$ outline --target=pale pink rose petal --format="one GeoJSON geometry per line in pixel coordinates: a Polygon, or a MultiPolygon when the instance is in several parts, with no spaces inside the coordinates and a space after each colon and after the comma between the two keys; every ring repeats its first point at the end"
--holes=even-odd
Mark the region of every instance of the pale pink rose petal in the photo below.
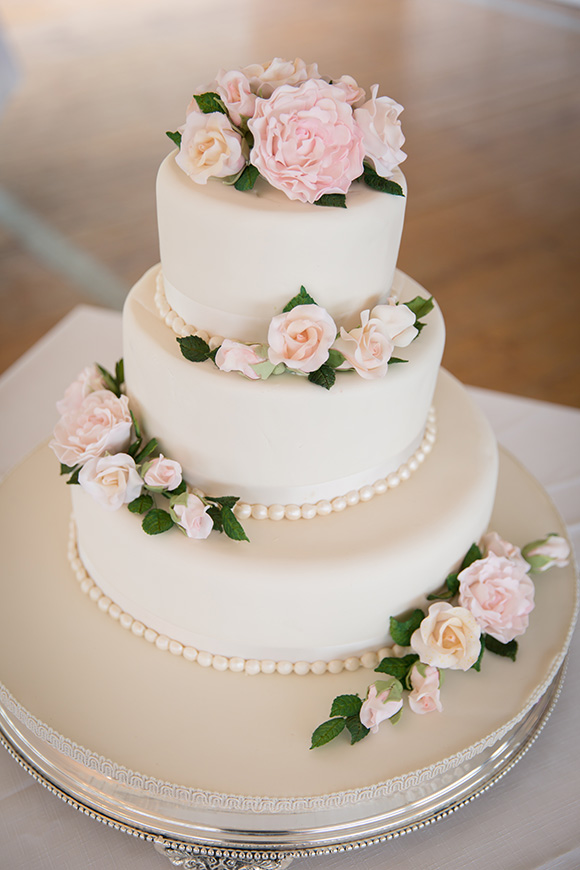
{"type": "Polygon", "coordinates": [[[484,535],[480,543],[480,548],[485,558],[490,552],[498,556],[503,556],[507,558],[518,567],[527,573],[530,569],[529,563],[525,560],[521,554],[521,550],[515,545],[501,538],[498,533],[493,531],[484,535]]]}
{"type": "Polygon", "coordinates": [[[319,79],[310,79],[295,87],[287,85],[278,88],[269,100],[257,98],[254,117],[247,123],[255,141],[249,159],[271,185],[281,190],[291,199],[312,203],[325,194],[347,192],[353,180],[362,174],[364,155],[360,130],[354,123],[352,112],[343,91],[319,79]]]}
{"type": "Polygon", "coordinates": [[[69,385],[64,394],[63,398],[56,403],[57,412],[62,416],[78,409],[88,394],[104,388],[104,383],[103,378],[95,365],[90,365],[83,369],[74,382],[69,385]]]}
{"type": "Polygon", "coordinates": [[[277,88],[283,85],[296,85],[309,79],[319,79],[320,75],[316,64],[306,64],[302,59],[297,58],[293,61],[286,61],[280,58],[275,58],[265,65],[255,64],[244,67],[242,71],[248,79],[253,93],[257,94],[262,98],[269,98],[277,88]]]}
{"type": "Polygon", "coordinates": [[[419,667],[415,664],[412,668],[410,678],[412,690],[409,694],[409,704],[412,711],[418,714],[426,714],[432,712],[442,712],[442,705],[440,697],[440,675],[438,669],[429,665],[419,667]],[[424,669],[424,675],[420,672],[424,669]]]}
{"type": "Polygon", "coordinates": [[[341,326],[340,337],[335,343],[334,348],[342,353],[348,365],[356,370],[359,375],[366,379],[375,379],[386,375],[388,368],[388,363],[393,353],[394,345],[387,333],[380,319],[369,317],[369,310],[361,312],[361,326],[348,332],[341,326]]]}
{"type": "Polygon", "coordinates": [[[387,335],[396,347],[406,347],[414,340],[419,333],[417,328],[413,325],[416,320],[416,315],[404,304],[395,304],[391,302],[389,303],[376,306],[372,309],[370,314],[371,318],[380,320],[387,335]]]}
{"type": "Polygon", "coordinates": [[[569,564],[570,552],[570,547],[566,539],[561,536],[554,534],[550,534],[544,539],[528,544],[522,551],[531,570],[535,572],[542,572],[548,570],[551,566],[565,567],[569,564]]]}
{"type": "Polygon", "coordinates": [[[222,99],[228,110],[231,119],[234,124],[240,125],[242,117],[251,118],[254,112],[256,96],[251,90],[250,81],[243,71],[235,69],[227,71],[221,68],[216,77],[215,90],[222,99]]]}
{"type": "Polygon", "coordinates": [[[252,367],[252,365],[264,362],[264,358],[257,354],[255,349],[259,345],[246,345],[225,338],[215,356],[215,363],[222,371],[229,372],[233,371],[240,372],[248,378],[256,380],[261,378],[252,367]]]}
{"type": "Polygon", "coordinates": [[[528,626],[530,613],[534,607],[534,585],[521,566],[515,564],[508,558],[490,552],[485,558],[474,562],[458,575],[460,586],[459,603],[472,613],[483,632],[490,635],[505,644],[524,633],[528,626]]]}
{"type": "Polygon", "coordinates": [[[388,97],[377,97],[378,85],[374,84],[371,88],[372,98],[361,107],[354,110],[354,118],[362,133],[365,155],[373,165],[378,175],[389,179],[393,174],[396,167],[406,159],[406,155],[401,149],[405,140],[398,117],[404,108],[388,97]]]}
{"type": "Polygon", "coordinates": [[[288,368],[306,373],[316,371],[328,358],[330,348],[336,338],[336,326],[332,318],[324,308],[314,304],[296,306],[290,311],[273,317],[268,331],[269,359],[274,365],[284,363],[288,368]]]}
{"type": "Polygon", "coordinates": [[[198,497],[190,493],[187,497],[187,504],[175,504],[172,508],[177,523],[185,532],[187,536],[192,539],[204,539],[208,537],[213,528],[213,522],[211,518],[207,513],[209,506],[205,505],[198,497]]]}
{"type": "Polygon", "coordinates": [[[182,469],[179,462],[165,458],[162,453],[160,456],[153,460],[148,465],[143,478],[147,486],[171,491],[178,487],[182,480],[182,469]]]}
{"type": "Polygon", "coordinates": [[[346,100],[351,106],[355,107],[362,104],[366,95],[364,89],[358,86],[356,81],[352,76],[344,75],[339,78],[332,81],[333,86],[340,88],[344,92],[346,100]]]}
{"type": "Polygon", "coordinates": [[[378,694],[376,684],[371,684],[368,689],[367,696],[360,709],[359,716],[361,723],[373,733],[377,733],[381,722],[391,718],[399,712],[403,705],[403,699],[389,701],[389,691],[384,691],[378,694]]]}
{"type": "Polygon", "coordinates": [[[71,467],[84,463],[90,459],[100,456],[106,452],[115,453],[123,451],[129,444],[132,424],[127,397],[123,395],[118,398],[109,390],[98,390],[89,394],[77,409],[64,415],[55,426],[52,440],[49,445],[61,463],[71,467]]]}
{"type": "Polygon", "coordinates": [[[133,458],[127,454],[120,453],[88,460],[80,471],[78,479],[81,488],[94,498],[104,509],[114,511],[138,497],[142,490],[143,482],[137,470],[133,458]]]}

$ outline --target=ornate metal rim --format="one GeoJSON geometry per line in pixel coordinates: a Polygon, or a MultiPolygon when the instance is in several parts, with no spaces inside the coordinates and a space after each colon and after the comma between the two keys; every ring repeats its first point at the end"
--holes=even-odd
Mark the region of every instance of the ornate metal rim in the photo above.
{"type": "Polygon", "coordinates": [[[294,858],[355,850],[395,839],[428,826],[447,817],[472,801],[505,776],[527,752],[542,731],[559,697],[565,674],[565,662],[550,687],[522,721],[497,745],[476,758],[468,770],[463,766],[447,774],[438,791],[395,810],[381,809],[379,800],[364,808],[360,818],[332,819],[332,812],[315,814],[317,825],[280,829],[280,818],[275,829],[253,830],[244,825],[233,827],[227,813],[212,813],[214,824],[191,823],[178,835],[149,820],[147,825],[136,818],[128,820],[129,813],[123,817],[71,794],[58,779],[58,775],[50,777],[43,768],[42,758],[19,732],[0,720],[0,743],[23,769],[50,792],[77,810],[103,824],[151,843],[175,865],[191,870],[284,870],[294,858]]]}

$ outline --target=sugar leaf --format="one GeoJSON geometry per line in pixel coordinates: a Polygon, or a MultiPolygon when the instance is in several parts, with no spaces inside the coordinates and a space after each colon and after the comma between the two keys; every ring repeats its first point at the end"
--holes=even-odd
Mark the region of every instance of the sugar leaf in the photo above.
{"type": "Polygon", "coordinates": [[[400,646],[409,646],[411,636],[421,623],[425,616],[424,612],[419,609],[415,609],[410,617],[404,621],[400,621],[391,616],[390,621],[390,631],[393,641],[400,646]]]}
{"type": "Polygon", "coordinates": [[[347,208],[345,194],[337,193],[331,194],[324,194],[316,200],[315,199],[314,205],[326,207],[332,207],[347,208]]]}
{"type": "Polygon", "coordinates": [[[136,463],[137,464],[142,463],[144,459],[156,450],[158,446],[158,441],[153,437],[139,452],[134,458],[136,463]]]}
{"type": "Polygon", "coordinates": [[[416,296],[412,300],[402,303],[414,313],[417,320],[425,316],[433,310],[434,306],[433,297],[426,299],[420,296],[416,296]]]}
{"type": "Polygon", "coordinates": [[[182,355],[188,360],[194,362],[202,362],[210,358],[211,351],[208,343],[198,336],[194,335],[178,338],[177,341],[179,343],[182,355]]]}
{"type": "Polygon", "coordinates": [[[480,673],[482,660],[485,648],[484,640],[482,637],[481,642],[480,649],[478,657],[475,663],[470,668],[476,671],[480,673]]]}
{"type": "Polygon", "coordinates": [[[409,361],[401,358],[393,357],[391,357],[388,361],[388,365],[403,363],[405,363],[409,361]]]}
{"type": "Polygon", "coordinates": [[[206,93],[199,95],[194,94],[193,96],[201,112],[205,114],[209,114],[217,112],[227,115],[227,110],[224,103],[219,95],[214,92],[206,92],[206,93]]]}
{"type": "Polygon", "coordinates": [[[460,572],[471,565],[474,562],[483,558],[482,553],[479,547],[474,543],[470,548],[467,553],[462,563],[460,568],[460,572]]]}
{"type": "Polygon", "coordinates": [[[328,390],[333,386],[336,380],[336,374],[334,368],[327,364],[323,364],[318,370],[311,372],[308,376],[309,381],[328,390]]]}
{"type": "Polygon", "coordinates": [[[153,507],[154,501],[152,497],[148,494],[142,494],[129,503],[128,506],[129,511],[139,514],[145,513],[153,507]]]}
{"type": "Polygon", "coordinates": [[[329,742],[339,735],[344,730],[346,723],[343,717],[328,720],[316,728],[312,735],[311,749],[319,747],[329,742]]]}
{"type": "Polygon", "coordinates": [[[378,191],[404,197],[404,193],[402,188],[398,183],[380,176],[373,167],[366,163],[364,164],[363,179],[366,184],[373,189],[378,191]]]}
{"type": "Polygon", "coordinates": [[[283,313],[287,313],[299,305],[312,304],[316,304],[315,300],[310,295],[302,285],[299,292],[282,308],[283,313]]]}
{"type": "Polygon", "coordinates": [[[223,525],[223,530],[228,537],[237,541],[249,541],[249,540],[242,526],[234,514],[230,507],[224,506],[221,511],[221,517],[223,525]]]}
{"type": "Polygon", "coordinates": [[[234,184],[235,189],[242,191],[251,190],[253,187],[259,175],[259,172],[257,168],[251,164],[248,164],[243,170],[234,184]]]}
{"type": "Polygon", "coordinates": [[[158,508],[154,508],[147,513],[142,522],[142,527],[145,532],[150,535],[160,534],[169,530],[174,525],[174,521],[168,512],[158,508]]]}
{"type": "Polygon", "coordinates": [[[351,745],[352,745],[360,741],[370,733],[370,729],[363,725],[358,715],[354,715],[346,718],[345,722],[347,730],[348,730],[351,736],[351,745]]]}
{"type": "Polygon", "coordinates": [[[375,672],[388,674],[403,682],[413,665],[419,660],[419,656],[415,654],[410,654],[400,658],[394,657],[387,657],[382,659],[377,668],[375,668],[375,672]]]}
{"type": "Polygon", "coordinates": [[[488,634],[483,635],[483,641],[486,649],[500,656],[509,658],[515,662],[517,654],[518,646],[517,641],[513,640],[505,644],[492,637],[488,634]]]}
{"type": "Polygon", "coordinates": [[[181,145],[182,134],[177,131],[173,132],[169,131],[166,131],[166,135],[173,141],[175,145],[179,148],[181,145]]]}
{"type": "Polygon", "coordinates": [[[60,467],[60,475],[70,474],[76,470],[77,466],[69,466],[61,462],[60,467]]]}
{"type": "Polygon", "coordinates": [[[346,717],[353,716],[358,716],[362,703],[362,702],[359,696],[354,694],[347,694],[338,696],[334,699],[330,713],[331,717],[342,716],[346,717]]]}

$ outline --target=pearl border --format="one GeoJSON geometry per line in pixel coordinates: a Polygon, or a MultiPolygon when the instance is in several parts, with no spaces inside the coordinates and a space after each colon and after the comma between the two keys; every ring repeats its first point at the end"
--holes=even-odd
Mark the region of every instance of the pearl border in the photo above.
{"type": "Polygon", "coordinates": [[[105,595],[98,585],[93,581],[82,563],[78,549],[74,516],[71,515],[67,553],[69,563],[83,593],[96,604],[101,612],[106,613],[126,630],[152,644],[158,649],[183,658],[190,662],[195,662],[202,667],[211,667],[217,671],[230,671],[236,673],[245,673],[252,676],[260,673],[286,675],[294,674],[301,676],[311,673],[315,675],[338,674],[344,670],[353,672],[362,667],[373,671],[384,657],[405,655],[406,650],[396,645],[368,651],[359,656],[351,656],[343,660],[335,659],[328,662],[320,660],[313,662],[301,661],[297,662],[249,659],[235,656],[229,657],[195,649],[154,630],[121,609],[110,597],[105,595]]]}

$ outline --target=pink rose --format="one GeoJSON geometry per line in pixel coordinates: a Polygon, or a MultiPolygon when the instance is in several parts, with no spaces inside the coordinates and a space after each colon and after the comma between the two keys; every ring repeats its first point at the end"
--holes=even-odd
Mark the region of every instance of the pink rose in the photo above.
{"type": "Polygon", "coordinates": [[[370,313],[371,318],[378,319],[383,325],[383,330],[396,347],[407,347],[414,339],[418,334],[418,329],[413,325],[416,320],[416,315],[404,304],[396,304],[392,301],[387,304],[383,304],[375,306],[370,313]]]}
{"type": "Polygon", "coordinates": [[[57,412],[62,416],[78,409],[85,397],[92,392],[104,389],[104,382],[102,376],[95,365],[90,365],[82,370],[75,381],[69,385],[64,394],[63,398],[56,403],[57,412]]]}
{"type": "Polygon", "coordinates": [[[280,58],[275,58],[266,65],[255,64],[245,67],[242,71],[249,79],[252,91],[263,98],[269,98],[276,89],[283,85],[296,85],[309,79],[319,79],[320,75],[316,64],[307,65],[302,59],[297,58],[293,61],[286,61],[280,58]]]}
{"type": "Polygon", "coordinates": [[[225,178],[240,172],[247,163],[242,152],[242,140],[240,134],[233,129],[227,116],[220,112],[205,114],[198,111],[190,111],[183,128],[180,149],[175,159],[180,168],[194,181],[199,184],[206,184],[209,177],[225,178]]]}
{"type": "Polygon", "coordinates": [[[88,460],[79,473],[78,481],[82,488],[98,502],[101,506],[110,511],[116,510],[138,497],[141,492],[143,482],[137,470],[133,458],[127,454],[120,453],[88,460]]]}
{"type": "Polygon", "coordinates": [[[507,558],[526,574],[530,569],[530,565],[523,557],[519,548],[513,544],[501,538],[497,533],[492,531],[483,536],[480,543],[480,548],[485,558],[491,553],[493,553],[498,556],[503,556],[507,558]]]}
{"type": "Polygon", "coordinates": [[[394,347],[393,343],[387,334],[382,322],[376,318],[369,319],[369,310],[361,312],[361,326],[348,332],[341,326],[340,337],[335,344],[335,348],[343,354],[348,365],[356,370],[359,375],[367,380],[382,377],[387,373],[388,362],[392,355],[394,347]]]}
{"type": "Polygon", "coordinates": [[[182,469],[180,463],[166,458],[162,454],[147,464],[143,470],[145,472],[143,479],[148,488],[171,491],[178,487],[182,480],[182,469]]]}
{"type": "Polygon", "coordinates": [[[124,450],[129,444],[132,424],[127,397],[123,395],[118,399],[110,390],[98,390],[89,394],[82,402],[79,408],[64,415],[56,425],[50,445],[60,462],[72,467],[86,462],[107,452],[114,453],[124,450]]]}
{"type": "Polygon", "coordinates": [[[440,668],[460,669],[466,671],[477,661],[481,648],[481,630],[475,618],[469,610],[463,607],[455,607],[446,602],[436,602],[430,606],[428,614],[411,637],[410,645],[420,657],[421,662],[440,668]]]}
{"type": "Polygon", "coordinates": [[[234,70],[226,71],[221,68],[216,77],[215,90],[222,99],[228,110],[231,119],[234,124],[240,125],[242,121],[242,116],[248,118],[252,116],[254,111],[256,96],[252,93],[248,77],[241,70],[234,70]]]}
{"type": "Polygon", "coordinates": [[[360,130],[354,123],[352,111],[342,90],[319,79],[311,79],[295,87],[287,85],[278,88],[269,100],[257,99],[254,116],[248,123],[255,140],[249,159],[271,185],[281,190],[291,199],[312,203],[327,193],[347,193],[352,181],[362,174],[364,152],[360,130]]]}
{"type": "Polygon", "coordinates": [[[409,694],[409,704],[412,711],[418,714],[424,714],[436,711],[442,712],[442,706],[440,698],[440,674],[438,669],[429,665],[420,664],[413,665],[410,675],[410,681],[412,686],[412,690],[409,694]]]}
{"type": "Polygon", "coordinates": [[[387,178],[391,177],[396,167],[407,158],[401,148],[405,140],[398,117],[403,107],[387,97],[377,98],[378,84],[371,87],[372,98],[361,107],[354,110],[354,118],[362,133],[365,155],[370,161],[379,175],[387,178]]]}
{"type": "Polygon", "coordinates": [[[533,572],[542,572],[548,570],[551,566],[566,567],[569,563],[570,551],[570,547],[565,538],[555,534],[550,534],[546,538],[532,542],[524,547],[522,551],[523,556],[533,572]]]}
{"type": "Polygon", "coordinates": [[[336,324],[325,309],[315,304],[297,305],[290,311],[274,317],[270,324],[268,333],[269,359],[274,365],[284,363],[288,368],[308,373],[315,371],[328,359],[330,348],[336,337],[336,324]]]}
{"type": "Polygon", "coordinates": [[[486,558],[476,561],[459,573],[460,591],[459,599],[461,606],[467,608],[474,616],[481,630],[503,643],[507,643],[525,632],[528,626],[529,614],[534,609],[534,585],[523,569],[507,558],[490,552],[486,558]]]}
{"type": "Polygon", "coordinates": [[[362,102],[366,95],[364,89],[358,86],[356,81],[352,76],[344,75],[337,79],[334,79],[332,83],[334,87],[338,87],[344,92],[346,100],[353,107],[362,102]]]}
{"type": "Polygon", "coordinates": [[[359,715],[361,723],[373,733],[377,733],[381,722],[394,716],[401,710],[403,703],[400,683],[394,679],[383,681],[379,680],[368,687],[367,696],[361,707],[359,715]]]}
{"type": "Polygon", "coordinates": [[[207,513],[209,506],[204,504],[196,495],[191,493],[180,496],[172,502],[171,512],[177,525],[183,529],[187,537],[194,539],[204,539],[208,537],[213,528],[213,522],[211,518],[207,513]]]}
{"type": "Polygon", "coordinates": [[[257,364],[265,361],[264,358],[257,354],[255,349],[259,345],[246,345],[225,338],[215,356],[215,363],[221,370],[226,372],[237,371],[251,379],[258,379],[260,377],[252,367],[253,364],[257,364]]]}

